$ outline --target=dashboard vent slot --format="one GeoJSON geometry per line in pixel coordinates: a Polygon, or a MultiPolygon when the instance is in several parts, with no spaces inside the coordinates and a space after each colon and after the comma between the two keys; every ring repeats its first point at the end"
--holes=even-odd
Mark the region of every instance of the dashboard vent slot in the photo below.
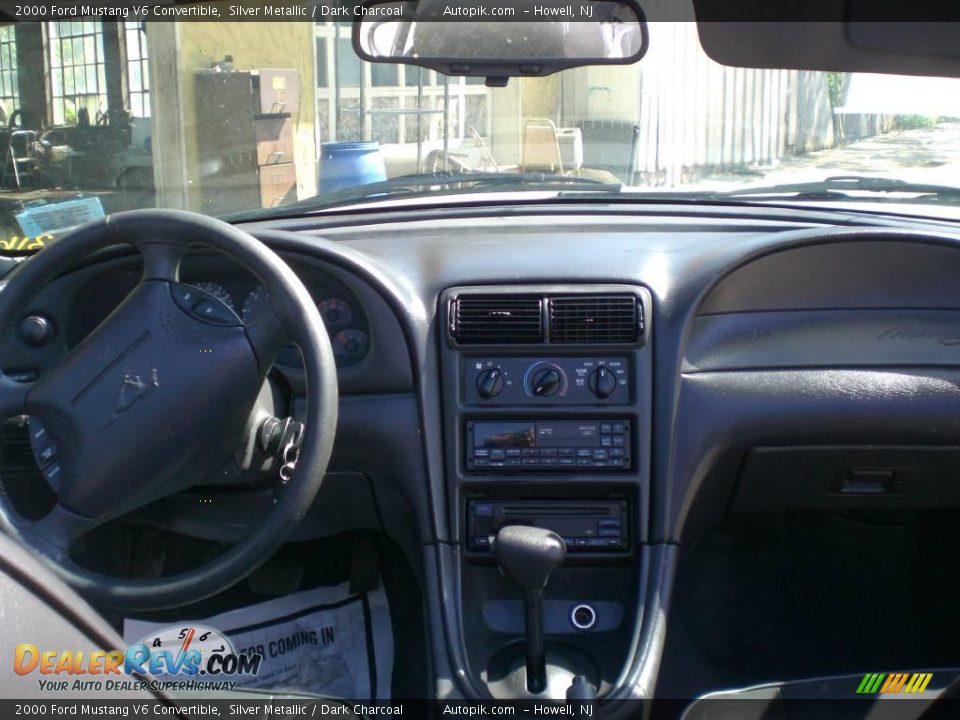
{"type": "Polygon", "coordinates": [[[620,295],[581,295],[550,298],[549,303],[550,337],[551,343],[635,343],[642,330],[642,310],[635,295],[624,294],[620,295]]]}
{"type": "Polygon", "coordinates": [[[541,306],[541,297],[535,296],[496,295],[473,295],[458,298],[453,304],[451,333],[459,344],[494,344],[538,343],[543,341],[543,328],[541,306]]]}

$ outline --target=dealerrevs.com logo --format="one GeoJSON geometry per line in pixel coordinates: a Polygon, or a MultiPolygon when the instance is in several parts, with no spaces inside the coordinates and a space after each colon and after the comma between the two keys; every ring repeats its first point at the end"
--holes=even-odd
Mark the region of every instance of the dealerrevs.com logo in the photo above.
{"type": "Polygon", "coordinates": [[[208,627],[194,625],[169,627],[121,650],[78,651],[74,650],[40,649],[33,643],[23,643],[15,646],[14,671],[19,676],[39,675],[38,681],[41,689],[49,691],[97,690],[178,689],[234,689],[243,679],[257,676],[262,662],[262,655],[254,652],[238,654],[230,640],[218,631],[208,627]]]}

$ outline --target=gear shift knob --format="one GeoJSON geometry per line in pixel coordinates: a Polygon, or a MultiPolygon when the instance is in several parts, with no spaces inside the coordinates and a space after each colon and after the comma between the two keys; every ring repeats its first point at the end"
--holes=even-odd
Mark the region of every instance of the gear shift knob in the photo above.
{"type": "Polygon", "coordinates": [[[542,590],[546,585],[553,570],[565,559],[566,547],[560,536],[549,530],[542,528],[515,525],[502,527],[495,537],[492,546],[492,551],[498,565],[503,574],[526,592],[542,590]]]}
{"type": "Polygon", "coordinates": [[[551,574],[564,560],[566,547],[561,537],[547,529],[524,526],[505,526],[499,530],[493,541],[492,550],[501,572],[523,590],[524,596],[526,642],[526,683],[528,691],[535,694],[542,692],[546,687],[546,663],[543,621],[543,591],[551,574]]]}

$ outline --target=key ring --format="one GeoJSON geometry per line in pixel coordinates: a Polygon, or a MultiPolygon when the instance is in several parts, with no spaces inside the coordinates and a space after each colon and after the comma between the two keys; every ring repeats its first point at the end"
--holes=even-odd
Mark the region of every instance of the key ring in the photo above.
{"type": "Polygon", "coordinates": [[[299,456],[300,448],[300,443],[303,433],[303,425],[300,423],[291,423],[292,436],[284,447],[281,455],[282,459],[282,464],[279,471],[279,475],[282,483],[288,483],[293,476],[299,456]]]}

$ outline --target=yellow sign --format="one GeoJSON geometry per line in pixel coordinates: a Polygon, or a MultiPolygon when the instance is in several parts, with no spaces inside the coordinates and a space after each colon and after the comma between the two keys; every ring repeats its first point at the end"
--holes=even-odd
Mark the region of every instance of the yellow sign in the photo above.
{"type": "Polygon", "coordinates": [[[55,238],[49,234],[43,234],[32,238],[15,236],[9,239],[0,239],[0,251],[19,251],[40,250],[55,238]]]}

